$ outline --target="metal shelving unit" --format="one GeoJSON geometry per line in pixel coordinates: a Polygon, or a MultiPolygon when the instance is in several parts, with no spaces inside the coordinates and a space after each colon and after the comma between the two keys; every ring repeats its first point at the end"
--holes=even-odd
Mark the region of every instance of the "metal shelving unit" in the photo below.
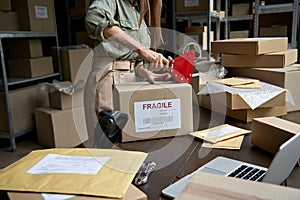
{"type": "Polygon", "coordinates": [[[297,30],[299,21],[298,17],[299,0],[293,0],[293,3],[285,3],[269,5],[261,5],[260,0],[255,0],[255,5],[254,24],[254,37],[259,37],[259,23],[260,15],[265,14],[284,13],[286,13],[291,12],[293,16],[292,19],[292,25],[291,38],[290,47],[293,48],[297,48],[297,30]]]}
{"type": "MultiPolygon", "coordinates": [[[[22,84],[28,84],[33,83],[37,81],[43,81],[49,79],[57,79],[61,80],[61,71],[59,55],[59,47],[57,31],[53,32],[47,32],[25,31],[0,31],[0,60],[1,66],[0,79],[1,83],[0,87],[0,91],[3,92],[5,100],[5,107],[7,115],[8,123],[8,131],[0,131],[0,138],[5,138],[10,140],[10,150],[15,152],[16,148],[16,143],[15,141],[16,137],[20,136],[33,130],[34,127],[29,127],[23,130],[15,132],[14,129],[11,108],[9,93],[11,86],[22,87],[22,84]],[[3,41],[11,39],[12,38],[51,38],[55,40],[55,44],[52,45],[56,47],[55,49],[55,53],[58,59],[55,62],[57,66],[55,66],[57,70],[56,72],[52,74],[34,78],[8,78],[6,68],[7,70],[6,64],[6,60],[4,50],[3,41]]],[[[55,30],[57,30],[56,23],[55,24],[55,30]]],[[[55,20],[55,13],[54,18],[55,20]]]]}
{"type": "MultiPolygon", "coordinates": [[[[212,29],[212,23],[214,22],[216,25],[216,40],[220,39],[220,23],[225,20],[221,18],[219,11],[220,11],[220,8],[221,0],[217,0],[216,3],[216,8],[217,12],[209,11],[211,10],[210,5],[210,3],[207,4],[207,11],[190,12],[176,13],[175,11],[174,18],[174,28],[176,31],[176,20],[183,19],[187,19],[189,24],[189,26],[194,22],[202,23],[206,23],[207,25],[207,32],[209,33],[212,29]]],[[[207,50],[208,54],[207,55],[207,59],[209,60],[211,59],[210,54],[211,56],[211,40],[210,35],[211,34],[207,34],[207,50]]],[[[173,5],[175,6],[176,5],[175,0],[173,0],[173,5]]],[[[225,16],[227,16],[226,13],[225,16]]]]}

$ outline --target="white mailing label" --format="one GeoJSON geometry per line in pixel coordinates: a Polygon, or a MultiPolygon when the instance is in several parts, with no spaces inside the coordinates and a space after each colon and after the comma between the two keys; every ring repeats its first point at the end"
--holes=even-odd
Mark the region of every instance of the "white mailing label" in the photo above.
{"type": "Polygon", "coordinates": [[[46,19],[48,18],[48,14],[47,7],[45,6],[37,6],[33,7],[35,8],[35,17],[38,18],[42,19],[46,19]]]}
{"type": "Polygon", "coordinates": [[[167,100],[157,100],[151,101],[135,102],[134,105],[135,127],[135,132],[142,132],[162,130],[176,129],[181,128],[181,120],[180,99],[169,99],[167,100]]]}

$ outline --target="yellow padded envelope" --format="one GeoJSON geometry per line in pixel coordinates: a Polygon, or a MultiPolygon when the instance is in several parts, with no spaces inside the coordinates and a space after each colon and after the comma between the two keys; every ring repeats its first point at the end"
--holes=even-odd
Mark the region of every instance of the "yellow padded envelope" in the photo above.
{"type": "Polygon", "coordinates": [[[74,148],[54,148],[56,149],[39,150],[33,151],[26,156],[9,166],[1,170],[0,171],[0,190],[13,191],[36,192],[54,193],[75,194],[98,196],[114,198],[123,198],[135,175],[138,170],[147,156],[147,153],[132,151],[128,151],[108,149],[96,149],[74,148]],[[64,174],[60,173],[42,174],[30,174],[26,172],[34,166],[48,154],[57,154],[67,156],[78,156],[101,157],[109,157],[109,159],[95,175],[79,174],[64,174]]]}

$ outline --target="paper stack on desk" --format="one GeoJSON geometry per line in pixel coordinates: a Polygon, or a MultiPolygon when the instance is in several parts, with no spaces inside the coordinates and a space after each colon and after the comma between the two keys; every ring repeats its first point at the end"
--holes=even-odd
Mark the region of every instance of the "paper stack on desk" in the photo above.
{"type": "Polygon", "coordinates": [[[228,124],[224,124],[219,126],[191,133],[191,135],[204,140],[202,147],[213,148],[238,149],[240,149],[245,133],[246,134],[250,133],[251,131],[233,126],[228,124]]]}

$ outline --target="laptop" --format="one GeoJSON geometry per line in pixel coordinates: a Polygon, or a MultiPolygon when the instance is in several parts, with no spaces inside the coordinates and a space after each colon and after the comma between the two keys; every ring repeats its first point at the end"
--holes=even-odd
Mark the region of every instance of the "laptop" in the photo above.
{"type": "Polygon", "coordinates": [[[268,168],[252,164],[245,162],[232,159],[220,156],[214,159],[202,166],[192,173],[186,176],[172,184],[162,190],[162,194],[166,196],[171,198],[175,198],[182,192],[189,181],[196,173],[200,172],[204,172],[239,178],[246,179],[254,181],[260,181],[264,182],[278,185],[283,183],[288,177],[292,171],[300,157],[300,133],[298,133],[283,144],[281,145],[279,149],[268,168]]]}

